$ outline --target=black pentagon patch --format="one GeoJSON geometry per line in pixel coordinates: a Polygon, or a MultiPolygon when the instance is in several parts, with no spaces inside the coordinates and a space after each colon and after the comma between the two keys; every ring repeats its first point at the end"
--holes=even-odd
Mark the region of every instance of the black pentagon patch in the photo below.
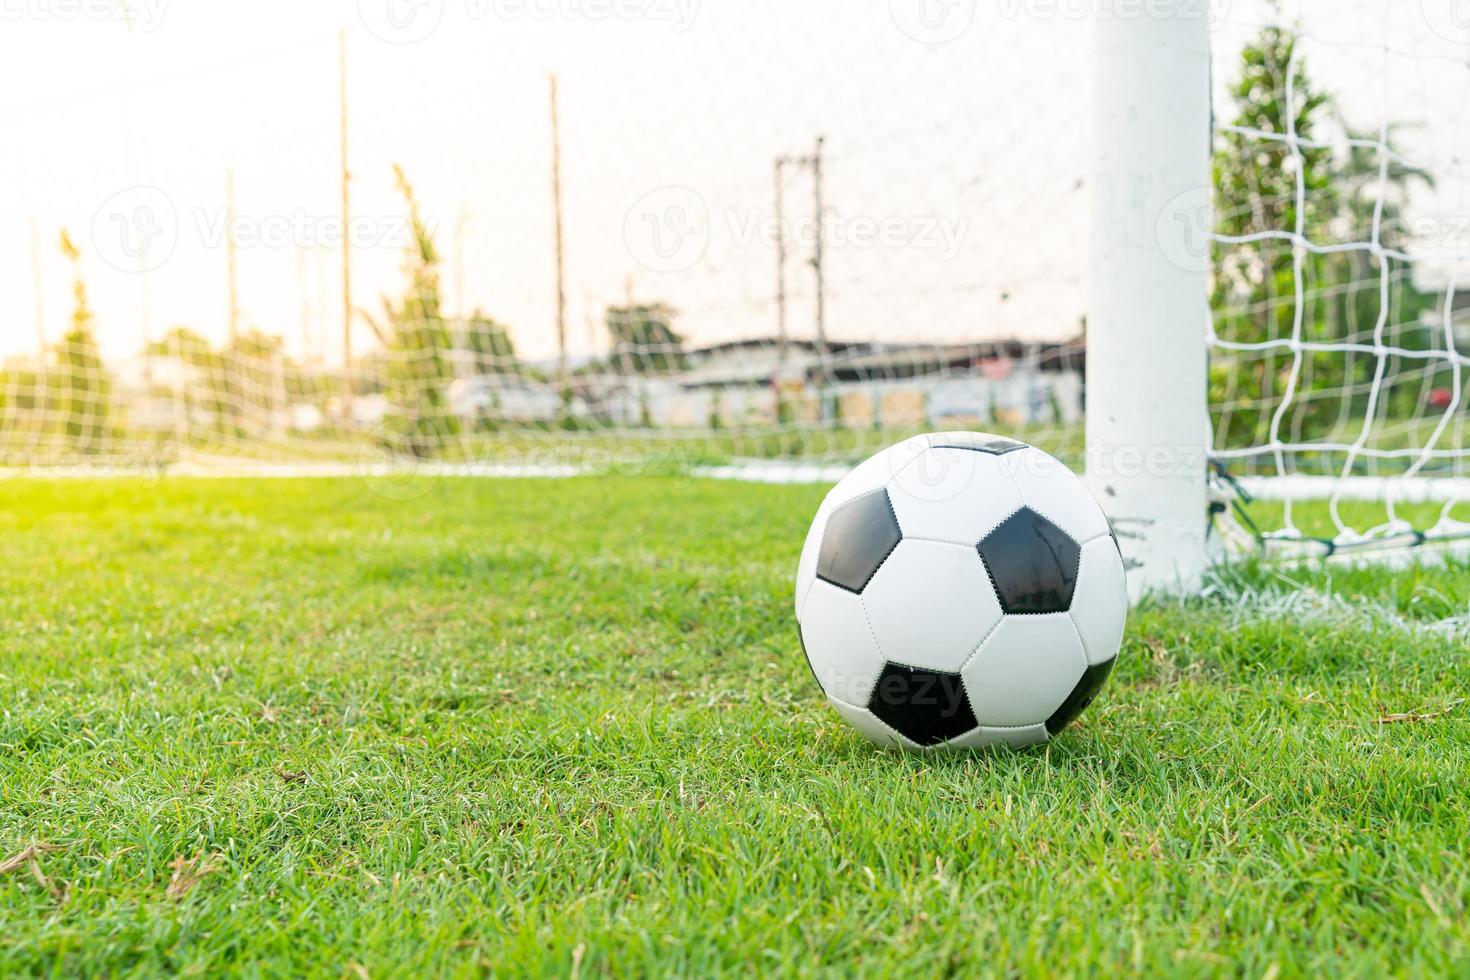
{"type": "Polygon", "coordinates": [[[1080,546],[1069,535],[1035,511],[1023,507],[987,535],[977,546],[1005,613],[1026,614],[1061,612],[1069,610],[1080,565],[1080,546]]]}
{"type": "Polygon", "coordinates": [[[977,434],[973,438],[965,439],[954,438],[951,442],[930,446],[934,449],[956,449],[980,452],[998,456],[1028,447],[1025,443],[1003,437],[977,434]]]}
{"type": "Polygon", "coordinates": [[[879,567],[901,540],[901,532],[885,489],[859,497],[836,509],[828,519],[818,554],[817,575],[821,580],[859,594],[879,567]]]}
{"type": "Polygon", "coordinates": [[[1115,657],[1103,663],[1088,667],[1075,687],[1062,704],[1045,723],[1049,734],[1054,736],[1078,717],[1090,704],[1105,682],[1116,662],[1115,657]]]}
{"type": "Polygon", "coordinates": [[[979,725],[971,708],[961,674],[921,670],[886,662],[869,699],[868,710],[895,731],[920,746],[935,745],[973,730],[979,725]]]}

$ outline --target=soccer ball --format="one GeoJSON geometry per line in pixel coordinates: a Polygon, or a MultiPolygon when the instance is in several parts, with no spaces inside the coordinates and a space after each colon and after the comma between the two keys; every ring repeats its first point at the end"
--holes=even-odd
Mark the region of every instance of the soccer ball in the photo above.
{"type": "Polygon", "coordinates": [[[1093,699],[1116,663],[1128,604],[1122,558],[1106,516],[1077,476],[1048,454],[1017,441],[980,433],[952,432],[912,437],[864,461],[828,493],[805,540],[797,572],[795,602],[800,639],[812,672],[836,710],[858,730],[879,743],[907,748],[1021,746],[1044,742],[1074,720],[1093,699]]]}

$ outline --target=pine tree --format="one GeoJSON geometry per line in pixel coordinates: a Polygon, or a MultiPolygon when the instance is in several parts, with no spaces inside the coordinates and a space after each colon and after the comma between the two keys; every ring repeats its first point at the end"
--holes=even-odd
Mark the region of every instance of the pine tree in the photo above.
{"type": "Polygon", "coordinates": [[[55,349],[59,403],[65,435],[75,450],[88,454],[100,452],[104,448],[111,408],[112,380],[102,361],[94,329],[94,319],[81,269],[81,254],[64,228],[60,237],[60,247],[73,268],[73,309],[70,328],[55,349]]]}
{"type": "Polygon", "coordinates": [[[391,450],[421,457],[433,456],[446,438],[459,432],[459,421],[449,409],[448,388],[454,377],[450,333],[442,312],[439,256],[431,232],[424,222],[412,187],[400,166],[394,165],[395,184],[408,206],[410,237],[403,268],[409,284],[397,300],[384,297],[385,325],[369,320],[388,352],[388,399],[393,409],[385,420],[385,440],[391,450]]]}

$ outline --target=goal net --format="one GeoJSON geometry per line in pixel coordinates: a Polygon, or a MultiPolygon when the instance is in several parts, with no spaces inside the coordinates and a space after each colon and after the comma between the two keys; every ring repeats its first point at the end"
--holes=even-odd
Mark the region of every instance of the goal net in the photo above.
{"type": "Polygon", "coordinates": [[[8,471],[335,472],[459,467],[498,473],[705,467],[820,479],[917,430],[987,428],[1025,437],[1081,464],[1087,117],[1070,93],[1085,82],[1086,18],[904,0],[856,16],[839,0],[745,8],[657,0],[620,5],[599,23],[579,23],[574,4],[524,20],[497,5],[418,4],[439,21],[379,23],[366,13],[348,26],[342,52],[334,32],[214,65],[174,56],[167,19],[153,32],[118,33],[108,50],[122,82],[85,95],[38,97],[12,108],[14,161],[27,189],[4,245],[12,278],[0,397],[0,469],[8,471]],[[1063,71],[1018,84],[1040,54],[1063,71]],[[466,105],[461,117],[425,116],[423,106],[466,105]],[[290,90],[272,83],[287,66],[300,77],[290,90]],[[555,109],[545,68],[557,71],[555,109]]]}
{"type": "Polygon", "coordinates": [[[1243,528],[1271,554],[1339,554],[1452,542],[1469,534],[1465,369],[1470,329],[1464,260],[1470,255],[1466,112],[1470,89],[1470,9],[1451,0],[1416,3],[1312,3],[1238,11],[1216,30],[1217,69],[1209,393],[1217,480],[1243,528]]]}
{"type": "Polygon", "coordinates": [[[837,0],[743,8],[666,2],[634,4],[602,23],[520,21],[488,5],[423,4],[434,22],[360,20],[224,64],[189,60],[164,24],[107,41],[109,84],[98,93],[23,98],[9,106],[15,220],[1,245],[10,274],[0,386],[0,472],[638,472],[666,467],[761,479],[825,479],[916,430],[972,427],[1019,437],[1091,470],[1098,439],[1199,449],[1198,501],[1173,482],[1136,490],[1142,508],[1157,490],[1213,545],[1265,556],[1397,552],[1467,536],[1465,351],[1470,350],[1467,181],[1470,12],[1458,0],[1056,2],[895,0],[859,15],[837,0]],[[1127,145],[1133,99],[1186,112],[1127,145]],[[1094,78],[1095,43],[1109,33],[1132,49],[1094,78]],[[1197,21],[1202,45],[1170,47],[1194,34],[1149,33],[1159,19],[1197,21]],[[1157,159],[1171,160],[1176,190],[1155,201],[1157,159]],[[1127,215],[1118,223],[1092,202],[1110,186],[1127,215]],[[468,104],[467,117],[423,110],[468,104]]]}

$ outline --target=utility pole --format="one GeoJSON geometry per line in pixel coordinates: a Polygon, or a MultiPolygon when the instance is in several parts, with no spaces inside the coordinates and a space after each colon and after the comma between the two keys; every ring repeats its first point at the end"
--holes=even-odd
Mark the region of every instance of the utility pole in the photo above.
{"type": "Polygon", "coordinates": [[[825,375],[828,352],[825,322],[825,298],[823,256],[824,220],[824,197],[822,159],[824,136],[817,136],[814,154],[811,159],[814,185],[814,216],[816,231],[812,261],[815,277],[816,326],[818,354],[825,375]]]}
{"type": "Polygon", "coordinates": [[[559,390],[565,398],[567,377],[566,334],[566,309],[564,267],[564,245],[557,79],[554,74],[549,77],[552,145],[552,185],[555,222],[556,317],[558,362],[557,373],[559,390]]]}
{"type": "Polygon", "coordinates": [[[776,261],[776,295],[778,354],[778,364],[784,369],[788,353],[788,331],[786,285],[785,281],[786,249],[784,222],[784,195],[783,188],[786,157],[776,157],[774,164],[774,202],[776,261]]]}
{"type": "Polygon", "coordinates": [[[38,361],[44,358],[46,342],[45,333],[44,296],[39,233],[36,220],[33,216],[30,220],[30,242],[33,288],[33,301],[38,361]]]}
{"type": "Polygon", "coordinates": [[[774,163],[774,210],[776,245],[776,291],[778,354],[777,365],[772,381],[775,418],[778,424],[784,423],[786,414],[782,386],[785,382],[789,348],[785,271],[787,258],[784,222],[784,169],[787,162],[786,158],[778,156],[774,163]]]}
{"type": "Polygon", "coordinates": [[[349,423],[352,419],[353,379],[351,334],[353,317],[351,286],[350,207],[348,153],[348,120],[346,30],[339,30],[339,131],[342,255],[342,349],[343,365],[342,418],[349,423]]]}
{"type": "Polygon", "coordinates": [[[810,263],[815,275],[815,303],[816,351],[818,362],[817,393],[822,419],[828,418],[832,411],[827,404],[825,392],[829,371],[829,347],[826,334],[824,262],[824,184],[822,156],[825,138],[818,135],[812,155],[777,158],[775,162],[775,188],[777,271],[777,308],[780,363],[784,365],[788,348],[785,274],[786,242],[784,227],[783,171],[788,166],[809,170],[813,179],[813,215],[816,231],[810,263]]]}
{"type": "Polygon", "coordinates": [[[228,335],[230,346],[234,348],[239,338],[239,312],[237,282],[237,245],[235,223],[235,206],[233,168],[228,168],[226,176],[226,208],[227,282],[228,304],[228,335]]]}

